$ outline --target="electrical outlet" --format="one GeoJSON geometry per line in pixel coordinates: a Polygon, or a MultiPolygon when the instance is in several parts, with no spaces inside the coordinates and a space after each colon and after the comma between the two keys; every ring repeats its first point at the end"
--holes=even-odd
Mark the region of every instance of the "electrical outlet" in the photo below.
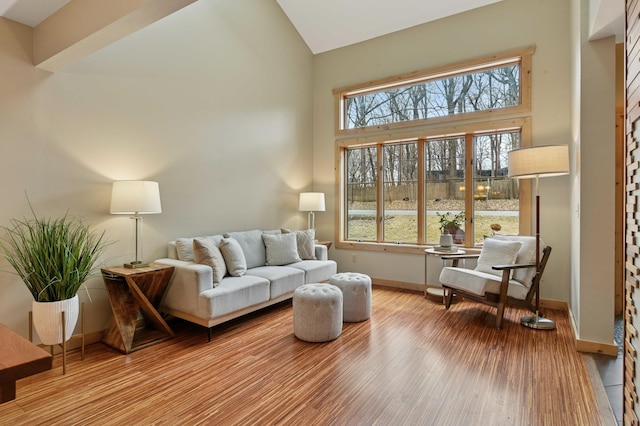
{"type": "Polygon", "coordinates": [[[352,261],[353,263],[357,262],[357,256],[358,255],[354,254],[352,256],[352,261]]]}

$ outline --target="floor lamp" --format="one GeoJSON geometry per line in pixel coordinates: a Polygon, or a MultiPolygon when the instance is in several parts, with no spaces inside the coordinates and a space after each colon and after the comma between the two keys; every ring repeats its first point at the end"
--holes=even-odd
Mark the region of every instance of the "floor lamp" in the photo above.
{"type": "Polygon", "coordinates": [[[135,220],[135,259],[129,263],[125,263],[123,267],[130,268],[139,268],[148,266],[148,263],[142,262],[142,245],[141,230],[142,214],[154,214],[161,213],[161,206],[158,183],[151,181],[117,181],[113,183],[112,194],[110,209],[110,214],[125,214],[134,215],[130,218],[135,220]]]}
{"type": "Polygon", "coordinates": [[[509,177],[519,179],[531,179],[535,178],[536,232],[535,236],[536,240],[536,281],[538,285],[536,293],[535,307],[536,311],[535,316],[523,316],[520,321],[523,326],[535,329],[551,330],[556,327],[555,322],[541,316],[539,312],[540,304],[540,280],[541,276],[540,265],[540,200],[538,184],[538,178],[565,175],[569,173],[568,145],[546,145],[513,150],[508,153],[509,177]]]}
{"type": "Polygon", "coordinates": [[[303,193],[300,193],[299,202],[299,211],[308,211],[308,229],[315,229],[314,216],[314,212],[319,211],[325,211],[325,200],[324,193],[318,192],[307,192],[303,193]]]}

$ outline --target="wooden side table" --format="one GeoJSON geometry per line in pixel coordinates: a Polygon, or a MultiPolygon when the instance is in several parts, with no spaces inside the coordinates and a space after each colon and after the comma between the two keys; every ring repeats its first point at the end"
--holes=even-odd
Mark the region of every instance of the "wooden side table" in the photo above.
{"type": "Polygon", "coordinates": [[[113,314],[113,318],[103,337],[102,342],[126,354],[176,336],[157,310],[166,289],[174,272],[173,266],[152,263],[148,267],[133,269],[121,267],[102,268],[103,280],[108,291],[113,314]],[[141,314],[143,321],[138,321],[141,314]]]}
{"type": "Polygon", "coordinates": [[[333,242],[331,241],[318,241],[317,244],[324,245],[329,249],[331,248],[333,242]]]}

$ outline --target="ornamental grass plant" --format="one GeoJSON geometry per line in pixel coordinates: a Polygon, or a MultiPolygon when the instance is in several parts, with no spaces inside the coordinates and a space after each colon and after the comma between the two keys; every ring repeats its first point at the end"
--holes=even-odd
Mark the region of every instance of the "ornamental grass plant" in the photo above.
{"type": "Polygon", "coordinates": [[[22,280],[36,301],[41,302],[48,302],[64,300],[74,297],[89,275],[94,272],[97,263],[110,243],[105,240],[104,233],[94,232],[78,218],[67,214],[58,218],[38,218],[32,209],[33,218],[11,219],[11,227],[2,227],[5,233],[0,240],[0,255],[5,258],[22,280]]]}

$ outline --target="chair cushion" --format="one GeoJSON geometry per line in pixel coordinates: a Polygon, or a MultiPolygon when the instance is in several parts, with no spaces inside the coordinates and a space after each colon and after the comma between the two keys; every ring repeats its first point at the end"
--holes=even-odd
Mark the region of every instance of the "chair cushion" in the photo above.
{"type": "MultiPolygon", "coordinates": [[[[459,289],[480,296],[484,296],[486,292],[499,294],[500,290],[501,278],[493,274],[483,272],[474,270],[456,267],[444,267],[441,272],[439,280],[442,284],[455,289],[459,289]]],[[[507,295],[515,299],[524,300],[528,292],[528,288],[524,286],[518,281],[511,279],[508,286],[507,295]]]]}
{"type": "Polygon", "coordinates": [[[499,276],[500,278],[502,275],[502,271],[492,269],[492,266],[514,264],[518,253],[522,245],[521,241],[504,241],[491,238],[486,238],[483,245],[475,270],[499,276]]]}
{"type": "MultiPolygon", "coordinates": [[[[534,236],[505,235],[497,234],[492,237],[497,240],[510,241],[519,241],[523,243],[516,259],[515,263],[520,264],[535,263],[536,258],[535,253],[536,240],[534,236]]],[[[518,281],[528,288],[532,285],[532,281],[536,273],[535,268],[524,268],[515,270],[514,269],[512,278],[518,281]]],[[[544,241],[541,238],[540,243],[540,250],[542,251],[545,247],[544,241]]],[[[543,256],[541,252],[539,256],[543,256]]]]}

